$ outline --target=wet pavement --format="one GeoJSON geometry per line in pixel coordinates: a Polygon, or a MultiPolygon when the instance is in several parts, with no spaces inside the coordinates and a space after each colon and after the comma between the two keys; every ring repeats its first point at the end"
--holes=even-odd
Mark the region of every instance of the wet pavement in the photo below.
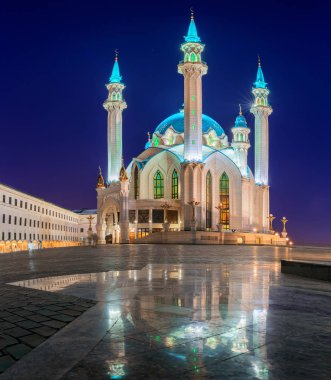
{"type": "MultiPolygon", "coordinates": [[[[38,310],[27,310],[42,315],[39,310],[52,310],[46,317],[54,320],[54,315],[79,312],[71,322],[59,327],[46,326],[56,330],[33,348],[19,340],[17,344],[25,344],[29,349],[26,353],[20,345],[17,349],[23,357],[1,375],[0,379],[60,379],[64,380],[107,379],[172,379],[176,378],[189,379],[329,379],[331,367],[331,287],[329,283],[280,273],[280,258],[322,261],[331,261],[331,250],[321,249],[263,247],[167,246],[136,246],[106,247],[96,249],[76,248],[46,252],[0,257],[0,263],[7,272],[1,274],[11,285],[0,285],[1,294],[16,292],[27,301],[33,301],[38,310]],[[16,273],[10,270],[16,261],[16,273]],[[79,310],[79,302],[85,309],[79,310]],[[29,270],[33,264],[34,271],[29,270]]],[[[26,330],[35,333],[39,327],[25,325],[26,330]]],[[[16,360],[13,353],[7,353],[6,357],[16,360]]],[[[31,320],[29,314],[22,317],[31,320]]],[[[12,314],[21,315],[13,309],[12,314]]],[[[16,303],[15,308],[24,307],[16,303]]]]}

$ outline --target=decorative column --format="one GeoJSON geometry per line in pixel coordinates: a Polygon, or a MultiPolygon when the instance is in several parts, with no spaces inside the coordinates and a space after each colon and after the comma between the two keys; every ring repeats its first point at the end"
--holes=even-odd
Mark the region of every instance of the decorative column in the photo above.
{"type": "Polygon", "coordinates": [[[108,111],[108,182],[114,181],[118,181],[118,174],[121,168],[122,148],[122,110],[128,107],[122,96],[122,92],[126,86],[121,82],[122,78],[120,74],[118,62],[118,56],[116,51],[114,66],[110,77],[109,82],[106,86],[109,92],[108,97],[102,106],[108,111]]]}
{"type": "Polygon", "coordinates": [[[121,187],[120,194],[120,242],[121,244],[125,243],[129,243],[129,201],[128,203],[129,197],[129,182],[126,171],[124,165],[124,161],[122,158],[122,165],[119,178],[121,187]]]}

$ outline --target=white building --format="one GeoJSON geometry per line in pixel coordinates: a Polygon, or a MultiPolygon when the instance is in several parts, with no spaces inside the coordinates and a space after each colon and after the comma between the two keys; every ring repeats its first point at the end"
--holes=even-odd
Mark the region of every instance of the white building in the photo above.
{"type": "MultiPolygon", "coordinates": [[[[134,158],[126,169],[121,163],[122,151],[122,111],[128,107],[123,98],[124,85],[120,73],[117,54],[111,76],[107,85],[108,97],[103,106],[108,113],[108,175],[106,184],[100,171],[97,185],[98,201],[98,214],[97,227],[99,243],[105,243],[108,236],[113,236],[112,242],[126,242],[149,235],[153,232],[173,231],[173,238],[177,235],[175,231],[215,231],[246,234],[238,237],[237,241],[279,243],[278,239],[273,238],[270,230],[269,219],[268,150],[268,118],[272,111],[268,98],[269,93],[259,60],[256,80],[252,88],[253,100],[251,111],[255,118],[255,163],[254,174],[247,164],[247,158],[250,146],[249,136],[250,130],[240,107],[239,114],[236,118],[229,138],[219,123],[203,113],[202,90],[202,77],[207,74],[208,66],[202,59],[204,47],[197,32],[194,19],[192,15],[187,35],[181,47],[183,59],[178,65],[178,73],[182,75],[184,80],[184,107],[177,113],[168,117],[159,124],[140,155],[134,158]],[[258,234],[269,234],[267,241],[258,234]],[[254,235],[253,240],[247,233],[254,235]]],[[[170,232],[166,235],[168,241],[172,239],[170,232]]]]}
{"type": "Polygon", "coordinates": [[[9,252],[34,248],[45,248],[67,246],[79,245],[80,229],[80,216],[73,212],[41,199],[32,196],[0,183],[0,252],[9,252]]]}

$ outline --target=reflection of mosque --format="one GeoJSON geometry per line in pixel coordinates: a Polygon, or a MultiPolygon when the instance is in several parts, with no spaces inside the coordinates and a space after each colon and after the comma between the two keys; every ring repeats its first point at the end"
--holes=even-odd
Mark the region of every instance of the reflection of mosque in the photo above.
{"type": "MultiPolygon", "coordinates": [[[[260,333],[266,330],[267,312],[269,305],[269,285],[279,268],[266,266],[257,270],[257,266],[244,264],[228,265],[205,265],[193,264],[149,264],[140,270],[116,271],[38,279],[17,283],[18,285],[59,292],[107,302],[107,312],[110,332],[117,336],[116,342],[110,344],[113,355],[105,364],[111,378],[125,376],[128,370],[132,371],[128,357],[134,353],[130,336],[135,335],[157,349],[159,354],[165,356],[164,360],[180,360],[193,371],[203,367],[208,368],[209,360],[235,356],[244,353],[250,354],[249,350],[255,347],[261,357],[266,355],[265,343],[266,333],[260,333]]],[[[268,379],[267,369],[253,357],[251,362],[257,378],[268,379]]]]}

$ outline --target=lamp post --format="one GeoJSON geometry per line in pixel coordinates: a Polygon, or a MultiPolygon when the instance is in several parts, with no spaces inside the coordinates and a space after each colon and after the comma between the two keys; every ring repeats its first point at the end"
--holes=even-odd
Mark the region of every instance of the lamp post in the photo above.
{"type": "Polygon", "coordinates": [[[277,217],[273,216],[273,214],[270,214],[267,218],[269,221],[269,231],[274,232],[273,226],[273,222],[276,218],[277,217]]]}
{"type": "Polygon", "coordinates": [[[191,231],[196,231],[197,225],[197,220],[195,214],[195,208],[201,203],[194,200],[191,201],[186,203],[192,207],[192,212],[191,227],[191,231]]]}
{"type": "Polygon", "coordinates": [[[90,216],[86,218],[89,222],[89,226],[88,230],[87,235],[88,244],[91,244],[92,242],[92,237],[93,233],[92,228],[92,221],[96,218],[91,216],[93,215],[90,215],[90,216]]]}
{"type": "Polygon", "coordinates": [[[286,238],[287,237],[286,224],[288,221],[289,220],[285,217],[284,216],[281,220],[282,224],[283,224],[283,228],[282,233],[281,232],[282,237],[286,238]]]}
{"type": "Polygon", "coordinates": [[[219,221],[217,225],[218,231],[221,232],[222,230],[222,215],[223,205],[221,201],[218,206],[214,207],[219,211],[219,221]]]}
{"type": "Polygon", "coordinates": [[[172,206],[166,202],[160,206],[164,211],[164,219],[163,228],[166,233],[169,230],[170,224],[168,221],[167,217],[168,215],[168,209],[172,206]]]}

